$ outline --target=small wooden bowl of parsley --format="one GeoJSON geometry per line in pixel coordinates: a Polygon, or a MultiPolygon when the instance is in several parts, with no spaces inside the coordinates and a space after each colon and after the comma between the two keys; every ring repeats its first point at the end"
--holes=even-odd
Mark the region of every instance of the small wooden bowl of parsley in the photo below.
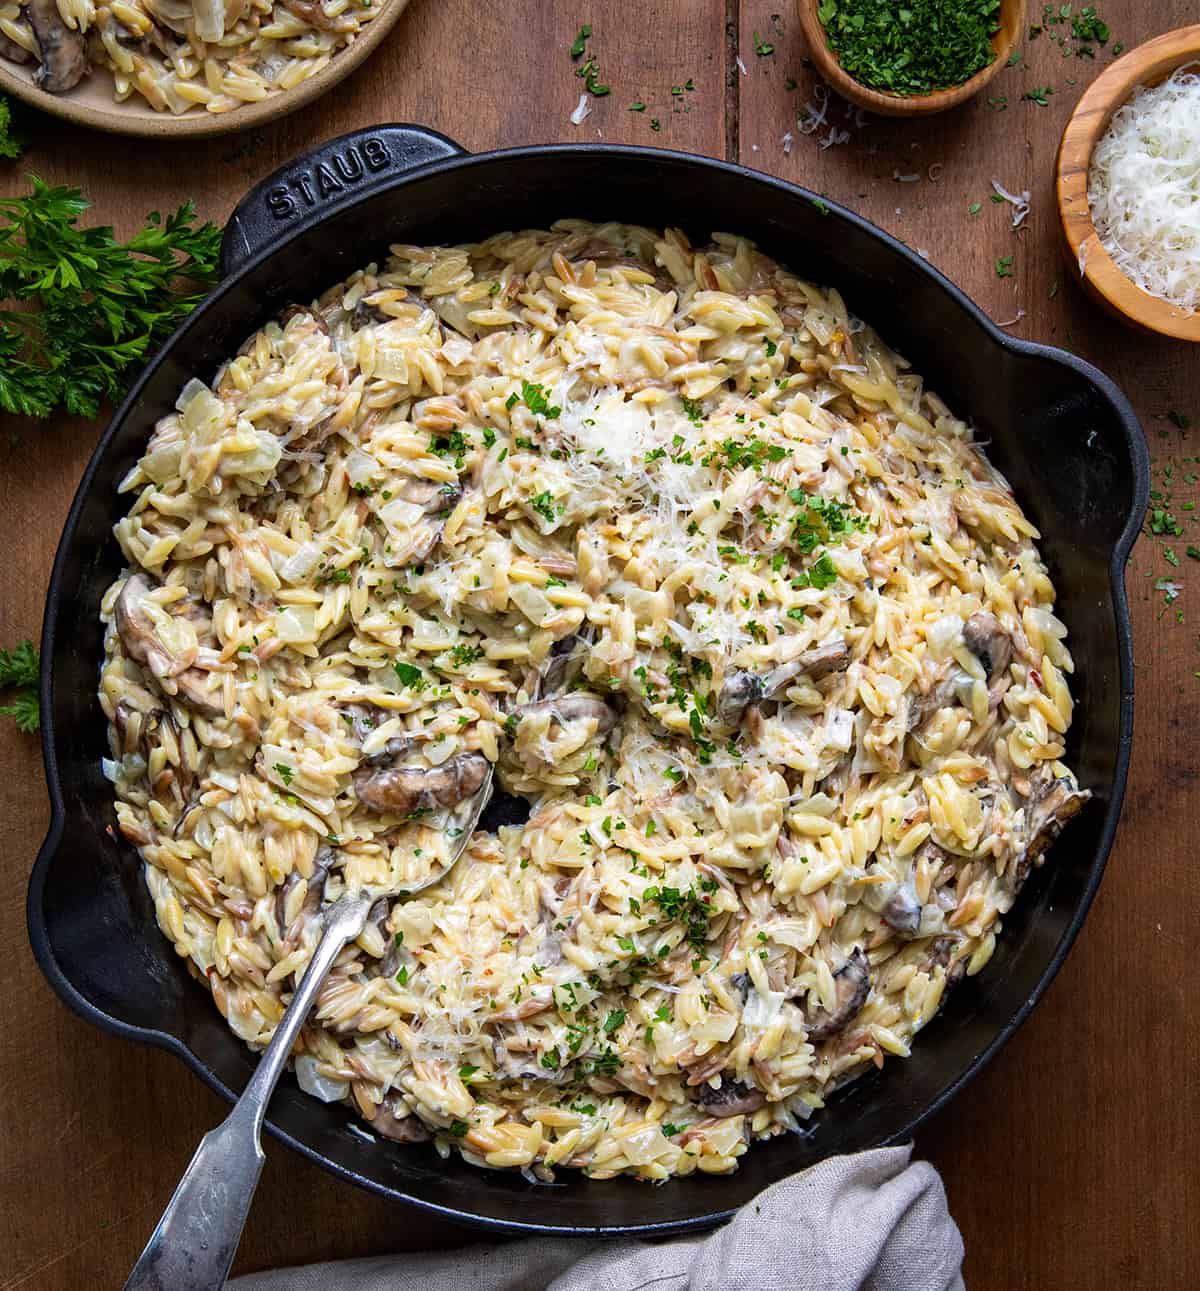
{"type": "Polygon", "coordinates": [[[893,0],[799,0],[799,18],[815,68],[831,87],[844,98],[874,113],[895,116],[927,115],[955,107],[982,90],[1005,65],[1024,26],[1025,0],[908,0],[902,5],[893,0]]]}

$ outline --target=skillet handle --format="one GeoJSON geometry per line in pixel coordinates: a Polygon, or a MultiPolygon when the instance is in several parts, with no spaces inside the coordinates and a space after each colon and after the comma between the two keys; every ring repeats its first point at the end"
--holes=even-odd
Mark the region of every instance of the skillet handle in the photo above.
{"type": "Polygon", "coordinates": [[[408,172],[465,153],[463,147],[436,131],[410,124],[386,124],[362,129],[328,140],[287,163],[262,180],[241,199],[226,226],[221,249],[221,277],[230,276],[283,235],[311,217],[371,191],[408,172]]]}

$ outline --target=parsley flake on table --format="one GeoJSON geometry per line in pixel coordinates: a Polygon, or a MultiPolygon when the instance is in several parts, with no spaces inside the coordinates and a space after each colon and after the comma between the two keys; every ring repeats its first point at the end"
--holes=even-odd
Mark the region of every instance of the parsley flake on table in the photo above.
{"type": "Polygon", "coordinates": [[[995,269],[996,273],[999,278],[1005,278],[1014,276],[1013,269],[1014,256],[1010,254],[1006,256],[1000,257],[995,261],[995,269]]]}
{"type": "Polygon", "coordinates": [[[1040,106],[1048,106],[1048,96],[1054,93],[1053,87],[1047,86],[1045,87],[1035,87],[1026,92],[1022,95],[1022,99],[1031,101],[1040,106]]]}
{"type": "Polygon", "coordinates": [[[761,37],[758,31],[754,31],[752,34],[755,54],[759,57],[767,57],[773,54],[775,50],[775,46],[761,37]]]}
{"type": "Polygon", "coordinates": [[[0,298],[35,305],[31,310],[0,310],[0,409],[32,417],[47,417],[60,407],[73,414],[94,417],[105,400],[115,400],[124,392],[125,378],[202,298],[204,293],[194,288],[217,281],[221,231],[210,223],[195,226],[195,205],[189,201],[165,218],[155,212],[128,242],[118,242],[109,226],[79,227],[79,218],[90,206],[77,188],[51,187],[33,175],[28,196],[0,199],[0,298]]]}
{"type": "Polygon", "coordinates": [[[570,48],[569,52],[572,59],[576,59],[582,56],[585,52],[587,40],[592,36],[592,27],[588,24],[584,24],[580,28],[576,37],[570,48]]]}

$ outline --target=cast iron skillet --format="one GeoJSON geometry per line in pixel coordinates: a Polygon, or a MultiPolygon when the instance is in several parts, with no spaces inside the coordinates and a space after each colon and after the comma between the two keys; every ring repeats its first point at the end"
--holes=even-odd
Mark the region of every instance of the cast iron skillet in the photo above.
{"type": "Polygon", "coordinates": [[[28,889],[28,921],[34,954],[53,988],[82,1017],[112,1032],[169,1049],[231,1101],[248,1079],[255,1062],[159,931],[134,849],[116,836],[110,789],[100,770],[105,725],[94,694],[103,646],[97,604],[123,563],[110,528],[126,505],[114,487],[142,452],[149,431],[192,375],[210,379],[217,364],[288,303],[309,300],[356,268],[383,257],[388,242],[447,242],[574,216],[682,226],[699,239],[718,229],[746,234],[801,275],[839,287],[851,307],[904,353],[956,411],[973,418],[1042,536],[1077,666],[1068,760],[1096,797],[1026,887],[985,973],[960,985],[905,1061],[892,1061],[841,1091],[805,1134],[754,1145],[731,1177],[694,1176],[654,1188],[628,1179],[594,1183],[565,1170],[553,1187],[529,1185],[519,1174],[480,1171],[424,1148],[371,1139],[344,1106],[323,1106],[285,1077],[267,1123],[276,1136],[346,1180],[449,1218],[509,1231],[659,1232],[711,1225],[771,1183],[826,1156],[907,1139],[988,1061],[1020,1025],[1059,969],[1097,889],[1117,824],[1130,753],[1133,672],[1123,572],[1148,495],[1148,453],[1130,404],[1103,374],[1066,352],[1015,340],[997,330],[960,291],[908,249],[852,213],[790,185],[733,165],[656,150],[599,146],[534,147],[470,157],[445,137],[411,126],[386,126],[334,140],[263,180],[244,200],[227,227],[223,258],[225,281],[184,323],[142,375],[96,449],[72,506],[53,568],[42,641],[43,745],[53,816],[28,889]]]}

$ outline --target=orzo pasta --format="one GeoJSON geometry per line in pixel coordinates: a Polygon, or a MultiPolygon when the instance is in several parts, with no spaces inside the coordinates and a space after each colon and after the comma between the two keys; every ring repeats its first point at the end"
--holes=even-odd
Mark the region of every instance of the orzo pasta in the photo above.
{"type": "Polygon", "coordinates": [[[36,61],[35,82],[52,94],[71,90],[93,68],[104,69],[111,77],[113,96],[118,103],[138,94],[155,110],[179,115],[196,109],[219,114],[294,87],[326,66],[375,17],[386,0],[0,0],[0,56],[19,62],[36,61]]]}
{"type": "Polygon", "coordinates": [[[735,236],[695,249],[680,232],[567,221],[462,247],[406,247],[254,334],[209,385],[191,380],[122,486],[135,500],[115,530],[130,567],[104,597],[107,655],[101,683],[120,827],[140,851],[161,926],[248,1045],[265,1045],[319,936],[321,907],[361,883],[399,892],[447,854],[456,811],[495,763],[502,786],[532,803],[527,824],[476,834],[452,875],[420,895],[378,902],[366,931],[338,960],[298,1048],[297,1077],[318,1098],[350,1101],[379,1135],[456,1149],[476,1165],[645,1177],[731,1170],[750,1139],[799,1129],[839,1083],[908,1049],[956,978],[982,969],[1028,869],[1086,797],[1063,762],[1072,665],[1033,527],[959,419],[832,292],[803,282],[735,236]]]}

